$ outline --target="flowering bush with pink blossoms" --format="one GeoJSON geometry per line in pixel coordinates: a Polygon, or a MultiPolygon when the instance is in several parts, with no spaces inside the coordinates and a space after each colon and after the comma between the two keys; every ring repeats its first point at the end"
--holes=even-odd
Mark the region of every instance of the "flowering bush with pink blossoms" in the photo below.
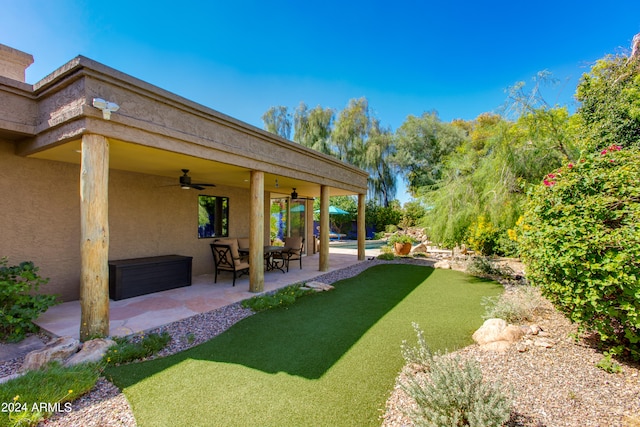
{"type": "Polygon", "coordinates": [[[557,308],[578,324],[582,332],[592,331],[597,333],[602,341],[613,353],[629,355],[640,360],[640,152],[637,148],[623,149],[617,145],[612,145],[603,151],[589,155],[574,163],[569,163],[545,177],[542,183],[531,192],[521,229],[523,239],[522,254],[527,267],[527,276],[557,308]]]}

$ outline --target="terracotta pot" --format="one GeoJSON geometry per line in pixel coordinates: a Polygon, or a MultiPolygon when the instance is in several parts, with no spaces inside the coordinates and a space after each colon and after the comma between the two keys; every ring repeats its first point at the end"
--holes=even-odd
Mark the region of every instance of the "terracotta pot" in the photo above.
{"type": "Polygon", "coordinates": [[[398,255],[407,255],[411,252],[412,244],[410,243],[395,243],[394,247],[395,251],[398,255]]]}

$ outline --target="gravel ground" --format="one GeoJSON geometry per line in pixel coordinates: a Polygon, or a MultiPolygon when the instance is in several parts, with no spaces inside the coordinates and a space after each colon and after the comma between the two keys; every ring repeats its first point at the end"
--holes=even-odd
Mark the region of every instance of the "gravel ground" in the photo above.
{"type": "MultiPolygon", "coordinates": [[[[522,340],[519,350],[514,344],[504,353],[485,351],[475,344],[455,352],[462,357],[476,360],[480,365],[485,379],[492,382],[499,382],[513,394],[513,412],[507,426],[556,427],[611,427],[615,426],[640,427],[640,366],[620,362],[622,372],[617,374],[608,373],[595,366],[602,358],[602,353],[597,351],[584,340],[576,341],[577,328],[547,302],[543,310],[532,322],[543,328],[545,338],[556,344],[549,348],[534,345],[535,337],[529,337],[532,342],[525,346],[522,340]]],[[[383,422],[384,427],[414,425],[403,413],[403,409],[412,408],[413,401],[399,387],[410,368],[406,366],[398,377],[395,389],[387,402],[383,422]]]]}
{"type": "MultiPolygon", "coordinates": [[[[504,353],[484,352],[474,345],[457,351],[462,356],[474,359],[480,363],[485,378],[490,381],[498,381],[513,391],[514,410],[510,421],[505,425],[510,427],[573,426],[613,426],[640,427],[640,370],[638,366],[621,363],[622,373],[610,374],[594,366],[603,356],[585,343],[574,340],[575,327],[549,306],[536,321],[555,343],[554,347],[546,348],[529,345],[527,351],[521,352],[513,346],[504,353]]],[[[122,392],[101,377],[94,389],[73,403],[73,411],[58,413],[40,425],[49,426],[135,426],[136,422],[128,402],[122,392]]],[[[161,357],[178,352],[208,340],[219,334],[238,321],[253,314],[238,304],[233,305],[176,322],[148,332],[169,332],[173,338],[170,344],[155,357],[161,357]]],[[[397,385],[386,404],[386,409],[381,421],[383,426],[412,426],[411,421],[403,415],[403,410],[412,406],[411,400],[397,385]]],[[[355,275],[382,261],[374,260],[320,276],[314,280],[329,284],[355,275]]],[[[22,364],[20,359],[0,364],[0,376],[13,372],[22,364]]],[[[424,265],[424,260],[407,260],[397,261],[424,265]]],[[[396,381],[400,382],[409,368],[405,368],[396,381]]]]}

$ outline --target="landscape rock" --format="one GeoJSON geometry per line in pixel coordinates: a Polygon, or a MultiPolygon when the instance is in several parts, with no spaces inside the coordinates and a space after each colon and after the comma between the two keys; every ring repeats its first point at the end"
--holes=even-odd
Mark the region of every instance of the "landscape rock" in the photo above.
{"type": "Polygon", "coordinates": [[[521,327],[514,325],[510,325],[502,319],[495,318],[486,320],[482,326],[474,333],[472,337],[477,344],[484,350],[500,352],[506,351],[512,343],[518,342],[525,334],[521,327]]]}
{"type": "Polygon", "coordinates": [[[534,341],[534,345],[540,347],[546,348],[550,348],[554,347],[556,343],[552,340],[547,338],[539,338],[534,341]]]}
{"type": "Polygon", "coordinates": [[[507,326],[507,322],[502,319],[493,318],[495,319],[487,319],[479,329],[475,331],[472,337],[475,342],[480,345],[499,340],[500,335],[504,329],[505,330],[507,326]]]}
{"type": "Polygon", "coordinates": [[[501,341],[495,341],[486,343],[480,346],[481,349],[488,351],[500,352],[504,352],[510,347],[511,343],[511,342],[503,340],[499,340],[501,341]]]}
{"type": "Polygon", "coordinates": [[[439,261],[434,264],[434,268],[447,269],[451,269],[451,265],[448,261],[444,260],[440,260],[442,261],[439,261]]]}
{"type": "Polygon", "coordinates": [[[99,362],[107,352],[108,348],[116,344],[114,340],[108,339],[100,338],[88,341],[83,344],[81,350],[70,357],[64,364],[66,366],[73,366],[82,363],[86,363],[93,362],[91,363],[99,362]]]}
{"type": "Polygon", "coordinates": [[[305,287],[313,289],[318,292],[324,291],[328,291],[333,289],[335,288],[331,285],[316,281],[313,281],[305,283],[305,287]]]}
{"type": "Polygon", "coordinates": [[[63,361],[78,350],[80,343],[77,339],[67,336],[65,337],[60,337],[52,340],[41,349],[35,350],[27,354],[20,371],[37,370],[51,361],[63,361]]]}
{"type": "Polygon", "coordinates": [[[421,243],[412,249],[412,253],[428,253],[428,251],[427,246],[423,243],[421,243]]]}

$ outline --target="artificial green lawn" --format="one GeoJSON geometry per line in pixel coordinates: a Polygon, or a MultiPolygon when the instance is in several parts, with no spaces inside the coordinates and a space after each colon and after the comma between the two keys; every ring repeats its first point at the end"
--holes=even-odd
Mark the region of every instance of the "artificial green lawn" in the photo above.
{"type": "Polygon", "coordinates": [[[372,267],[356,277],[335,283],[336,290],[303,297],[290,307],[258,313],[236,324],[224,333],[205,343],[170,357],[107,369],[104,374],[123,390],[132,406],[139,426],[302,426],[349,426],[379,425],[385,402],[393,387],[397,375],[404,363],[399,349],[403,340],[416,341],[411,323],[416,321],[425,332],[425,338],[433,350],[453,350],[471,343],[471,335],[482,323],[481,297],[498,295],[503,288],[498,284],[458,272],[413,265],[387,264],[372,267]]]}

